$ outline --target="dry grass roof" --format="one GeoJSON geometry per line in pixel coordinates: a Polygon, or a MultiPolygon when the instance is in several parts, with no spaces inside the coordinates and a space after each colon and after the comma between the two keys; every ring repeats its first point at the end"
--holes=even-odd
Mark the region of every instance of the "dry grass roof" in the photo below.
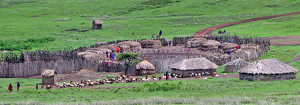
{"type": "Polygon", "coordinates": [[[205,58],[193,58],[191,59],[185,59],[176,63],[171,65],[170,67],[175,69],[184,70],[191,70],[206,69],[215,69],[219,67],[219,66],[213,63],[207,59],[205,58]]]}
{"type": "Polygon", "coordinates": [[[155,68],[151,63],[145,60],[142,61],[136,65],[136,69],[143,69],[150,70],[154,70],[155,68]]]}
{"type": "Polygon", "coordinates": [[[102,24],[104,23],[100,20],[94,20],[94,23],[97,24],[102,24]]]}
{"type": "Polygon", "coordinates": [[[131,47],[138,47],[142,45],[138,42],[136,41],[123,41],[125,42],[120,42],[117,44],[124,45],[129,45],[131,47]]]}
{"type": "Polygon", "coordinates": [[[239,58],[235,60],[227,63],[223,65],[226,65],[224,66],[229,65],[247,65],[252,64],[240,58],[239,58]]]}
{"type": "Polygon", "coordinates": [[[44,69],[43,74],[42,72],[42,76],[51,77],[49,76],[54,76],[54,74],[56,74],[55,70],[53,69],[49,70],[51,69],[44,69]]]}
{"type": "Polygon", "coordinates": [[[293,73],[297,73],[298,71],[298,70],[280,61],[276,59],[261,59],[263,60],[258,60],[249,65],[246,66],[238,71],[239,73],[256,74],[276,74],[293,73]]]}

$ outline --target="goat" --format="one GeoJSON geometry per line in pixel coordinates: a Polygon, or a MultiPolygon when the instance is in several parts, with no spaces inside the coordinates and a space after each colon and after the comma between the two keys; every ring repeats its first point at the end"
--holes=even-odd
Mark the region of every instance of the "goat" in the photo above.
{"type": "Polygon", "coordinates": [[[41,88],[43,88],[47,85],[42,85],[41,88]]]}
{"type": "Polygon", "coordinates": [[[156,75],[152,75],[152,78],[156,78],[156,75]]]}
{"type": "Polygon", "coordinates": [[[51,89],[52,86],[50,85],[46,85],[46,89],[51,89]]]}

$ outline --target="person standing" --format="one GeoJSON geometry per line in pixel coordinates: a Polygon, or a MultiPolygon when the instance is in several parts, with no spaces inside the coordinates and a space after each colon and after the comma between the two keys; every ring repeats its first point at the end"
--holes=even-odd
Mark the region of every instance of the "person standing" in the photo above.
{"type": "Polygon", "coordinates": [[[131,34],[134,35],[134,32],[131,34]]]}
{"type": "Polygon", "coordinates": [[[20,85],[19,81],[17,84],[17,89],[19,92],[20,85]]]}
{"type": "Polygon", "coordinates": [[[36,90],[38,90],[38,84],[36,84],[36,90]]]}
{"type": "Polygon", "coordinates": [[[111,51],[109,57],[111,60],[112,56],[112,52],[111,51]]]}
{"type": "Polygon", "coordinates": [[[114,61],[115,55],[113,53],[111,56],[111,60],[114,61]]]}
{"type": "Polygon", "coordinates": [[[106,55],[108,59],[108,51],[106,51],[106,55]]]}
{"type": "Polygon", "coordinates": [[[160,37],[162,34],[162,30],[160,30],[159,35],[160,37]]]}
{"type": "Polygon", "coordinates": [[[239,49],[239,45],[238,46],[237,44],[236,49],[239,49]]]}
{"type": "Polygon", "coordinates": [[[171,41],[169,41],[169,46],[171,46],[171,41]]]}
{"type": "Polygon", "coordinates": [[[10,91],[10,93],[13,89],[13,87],[11,83],[10,83],[8,88],[10,91]]]}
{"type": "Polygon", "coordinates": [[[166,80],[169,80],[169,74],[167,70],[166,75],[166,80]]]}

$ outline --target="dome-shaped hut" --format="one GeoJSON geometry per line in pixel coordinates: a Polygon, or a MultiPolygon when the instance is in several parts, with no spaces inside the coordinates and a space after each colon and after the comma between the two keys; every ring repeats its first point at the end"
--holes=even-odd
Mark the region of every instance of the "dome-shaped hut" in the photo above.
{"type": "Polygon", "coordinates": [[[42,72],[41,76],[42,74],[42,84],[45,85],[53,85],[54,87],[55,83],[57,83],[56,74],[58,73],[54,70],[46,69],[42,72]]]}
{"type": "Polygon", "coordinates": [[[155,67],[149,62],[145,60],[142,61],[136,65],[136,74],[139,75],[148,75],[155,74],[155,67]]]}
{"type": "Polygon", "coordinates": [[[239,58],[235,60],[227,63],[225,65],[225,70],[224,68],[225,72],[236,72],[240,69],[250,64],[250,63],[240,58],[239,58]]]}
{"type": "Polygon", "coordinates": [[[278,80],[296,79],[296,74],[298,71],[298,70],[276,59],[261,59],[263,60],[258,60],[246,66],[238,71],[240,80],[259,81],[263,81],[278,80]]]}
{"type": "Polygon", "coordinates": [[[177,74],[182,74],[183,77],[187,77],[191,74],[189,73],[194,73],[211,72],[216,72],[216,68],[220,67],[219,66],[213,63],[207,59],[205,58],[194,58],[190,59],[185,59],[176,63],[171,65],[172,73],[177,74]]]}

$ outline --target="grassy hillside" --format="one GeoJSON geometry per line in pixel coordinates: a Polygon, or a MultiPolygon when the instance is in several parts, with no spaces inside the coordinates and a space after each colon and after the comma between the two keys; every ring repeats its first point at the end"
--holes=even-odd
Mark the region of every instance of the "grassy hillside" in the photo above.
{"type": "Polygon", "coordinates": [[[239,24],[228,27],[222,28],[213,32],[213,34],[218,34],[216,33],[220,30],[227,30],[225,31],[239,36],[256,37],[277,37],[292,36],[296,36],[300,35],[300,25],[298,24],[300,20],[300,16],[299,14],[297,15],[285,16],[281,17],[273,18],[265,20],[256,21],[252,22],[239,24]]]}
{"type": "Polygon", "coordinates": [[[1,16],[0,33],[0,38],[6,46],[0,44],[1,50],[14,50],[13,48],[26,45],[28,43],[18,43],[31,38],[41,39],[45,37],[55,38],[56,41],[44,43],[33,43],[27,46],[33,45],[31,47],[17,50],[51,50],[72,49],[81,46],[87,46],[99,41],[107,41],[121,39],[132,39],[151,38],[151,34],[157,35],[160,30],[164,31],[162,37],[165,37],[169,39],[173,36],[190,36],[195,32],[201,29],[215,25],[261,16],[271,15],[298,11],[300,4],[299,0],[249,0],[241,2],[238,0],[212,0],[208,1],[202,0],[70,0],[66,1],[50,0],[1,0],[0,3],[1,16]],[[91,30],[91,22],[95,19],[100,19],[104,22],[102,30],[91,30]],[[77,29],[77,31],[68,31],[66,30],[77,29]],[[131,35],[133,31],[136,35],[131,35]],[[12,49],[10,48],[13,43],[12,49]]]}

